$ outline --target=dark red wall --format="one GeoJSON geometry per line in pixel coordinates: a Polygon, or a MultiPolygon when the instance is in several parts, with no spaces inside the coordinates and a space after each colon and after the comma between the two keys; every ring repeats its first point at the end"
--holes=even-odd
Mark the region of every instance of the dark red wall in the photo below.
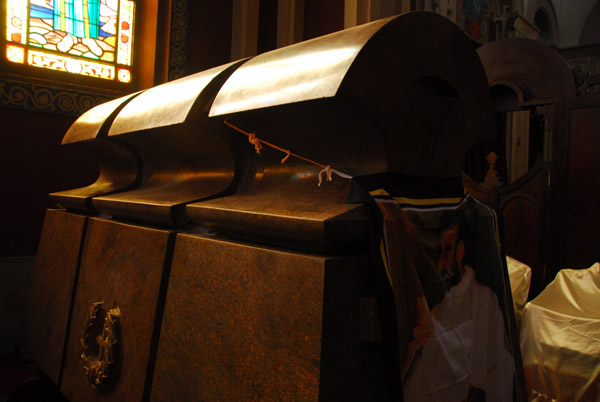
{"type": "Polygon", "coordinates": [[[48,193],[57,191],[85,186],[95,181],[99,170],[96,163],[88,158],[84,152],[60,146],[63,136],[77,117],[0,107],[0,257],[35,254],[46,208],[48,207],[48,193]]]}
{"type": "Polygon", "coordinates": [[[311,0],[305,0],[304,21],[304,40],[306,40],[321,36],[344,29],[344,0],[333,0],[329,1],[311,0]]]}
{"type": "Polygon", "coordinates": [[[205,70],[228,63],[230,59],[231,49],[231,42],[233,3],[228,1],[199,0],[189,1],[189,10],[187,48],[186,75],[205,70]]]}

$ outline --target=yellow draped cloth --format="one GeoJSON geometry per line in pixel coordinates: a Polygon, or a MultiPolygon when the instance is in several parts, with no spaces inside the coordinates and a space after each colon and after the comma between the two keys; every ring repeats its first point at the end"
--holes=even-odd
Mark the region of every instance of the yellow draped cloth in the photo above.
{"type": "Polygon", "coordinates": [[[589,268],[581,270],[563,269],[539,296],[525,306],[521,324],[520,342],[527,386],[530,393],[529,401],[578,401],[585,402],[600,401],[600,263],[596,263],[589,268]]]}

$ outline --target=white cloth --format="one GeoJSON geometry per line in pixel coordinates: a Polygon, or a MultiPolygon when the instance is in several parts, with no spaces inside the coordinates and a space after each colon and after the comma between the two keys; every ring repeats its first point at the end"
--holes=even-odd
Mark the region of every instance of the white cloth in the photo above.
{"type": "Polygon", "coordinates": [[[468,266],[460,283],[450,289],[442,301],[431,312],[432,333],[424,341],[417,338],[414,342],[423,344],[415,353],[403,379],[405,402],[433,402],[437,401],[450,402],[467,400],[470,385],[485,391],[487,401],[512,402],[513,396],[514,360],[507,346],[503,317],[495,294],[489,288],[478,283],[475,278],[474,271],[468,266]]]}
{"type": "Polygon", "coordinates": [[[523,310],[527,302],[531,281],[531,274],[532,276],[531,268],[527,265],[513,258],[506,256],[508,270],[515,313],[517,324],[519,326],[522,316],[523,310]]]}
{"type": "Polygon", "coordinates": [[[589,268],[581,270],[563,269],[539,296],[525,306],[520,337],[523,363],[527,387],[530,392],[530,400],[541,401],[600,401],[600,263],[596,263],[589,268]]]}

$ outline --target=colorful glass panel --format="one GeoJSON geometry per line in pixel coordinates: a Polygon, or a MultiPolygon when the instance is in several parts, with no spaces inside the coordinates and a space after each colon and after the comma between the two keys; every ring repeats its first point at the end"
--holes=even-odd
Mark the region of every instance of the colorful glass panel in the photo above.
{"type": "Polygon", "coordinates": [[[33,66],[84,75],[98,78],[111,79],[111,80],[115,78],[115,67],[111,65],[92,62],[82,59],[78,59],[31,50],[28,53],[28,64],[33,66]]]}
{"type": "Polygon", "coordinates": [[[127,83],[131,81],[131,74],[130,70],[122,68],[119,68],[117,71],[117,80],[124,83],[127,83]]]}
{"type": "Polygon", "coordinates": [[[120,19],[118,41],[118,58],[117,63],[130,66],[131,64],[132,45],[134,16],[134,3],[131,1],[121,1],[120,8],[120,19]]]}
{"type": "Polygon", "coordinates": [[[25,60],[25,50],[22,46],[17,46],[7,45],[6,48],[6,56],[8,60],[12,62],[17,63],[23,64],[25,60]]]}
{"type": "Polygon", "coordinates": [[[26,44],[27,21],[28,23],[26,4],[28,2],[21,0],[7,0],[6,18],[7,34],[6,39],[11,42],[26,44]]]}
{"type": "MultiPolygon", "coordinates": [[[[128,68],[125,75],[115,73],[118,66],[132,66],[132,51],[135,2],[128,0],[7,0],[6,17],[6,39],[8,43],[19,43],[25,45],[24,51],[27,64],[38,67],[124,82],[131,82],[131,72],[128,68]]],[[[7,60],[14,61],[18,59],[13,55],[10,59],[7,47],[7,60]]]]}

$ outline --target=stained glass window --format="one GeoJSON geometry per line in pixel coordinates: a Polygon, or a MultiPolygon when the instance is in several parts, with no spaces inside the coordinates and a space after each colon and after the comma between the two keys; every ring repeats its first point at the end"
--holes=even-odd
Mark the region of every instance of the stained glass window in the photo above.
{"type": "Polygon", "coordinates": [[[6,57],[9,61],[38,67],[127,83],[132,79],[132,60],[135,2],[131,0],[6,0],[6,57]]]}

